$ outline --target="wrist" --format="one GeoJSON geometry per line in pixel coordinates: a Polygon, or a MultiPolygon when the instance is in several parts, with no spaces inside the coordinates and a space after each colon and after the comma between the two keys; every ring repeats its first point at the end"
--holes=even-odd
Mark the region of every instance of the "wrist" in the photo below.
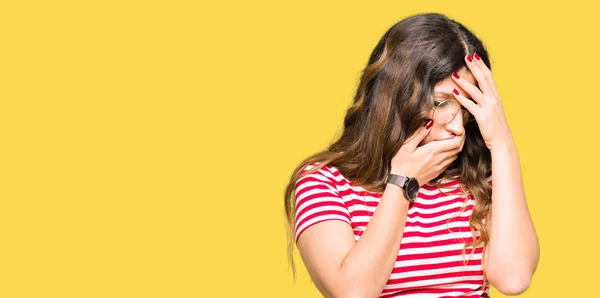
{"type": "Polygon", "coordinates": [[[490,149],[490,153],[493,155],[498,154],[502,154],[514,151],[516,150],[516,146],[515,146],[514,142],[498,142],[492,146],[494,147],[490,149]]]}
{"type": "Polygon", "coordinates": [[[389,174],[402,175],[400,176],[414,177],[411,174],[404,170],[399,168],[392,168],[389,174]]]}
{"type": "Polygon", "coordinates": [[[392,169],[389,174],[388,176],[393,174],[396,175],[404,176],[408,178],[414,178],[418,180],[418,179],[414,174],[409,171],[407,171],[403,169],[392,169]]]}
{"type": "Polygon", "coordinates": [[[401,174],[390,173],[386,179],[386,184],[392,184],[401,189],[402,189],[406,199],[412,202],[416,199],[420,186],[418,180],[414,177],[412,177],[401,174]]]}
{"type": "Polygon", "coordinates": [[[406,192],[400,187],[392,183],[387,183],[385,189],[384,188],[384,193],[389,193],[389,197],[390,196],[394,198],[401,198],[400,202],[407,202],[405,203],[408,207],[409,206],[411,202],[408,198],[406,192]]]}

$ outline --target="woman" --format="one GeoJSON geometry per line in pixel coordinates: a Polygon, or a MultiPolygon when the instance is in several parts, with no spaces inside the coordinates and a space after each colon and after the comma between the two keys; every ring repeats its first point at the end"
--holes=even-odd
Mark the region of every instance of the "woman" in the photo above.
{"type": "Polygon", "coordinates": [[[285,208],[290,230],[288,251],[294,273],[293,248],[296,243],[308,272],[319,291],[327,297],[489,297],[489,284],[505,295],[516,295],[528,289],[539,258],[539,243],[526,203],[517,151],[491,74],[488,54],[480,40],[461,24],[438,13],[425,13],[409,17],[392,26],[383,36],[375,48],[363,73],[352,105],[346,113],[342,136],[326,150],[307,158],[295,170],[285,191],[285,208]]]}

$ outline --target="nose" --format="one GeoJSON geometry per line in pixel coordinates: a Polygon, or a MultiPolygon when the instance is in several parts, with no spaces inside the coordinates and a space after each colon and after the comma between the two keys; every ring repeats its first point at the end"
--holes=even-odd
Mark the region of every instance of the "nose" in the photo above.
{"type": "Polygon", "coordinates": [[[464,121],[461,111],[458,111],[454,118],[449,122],[444,125],[444,128],[449,131],[456,135],[460,135],[464,132],[463,119],[464,121]]]}

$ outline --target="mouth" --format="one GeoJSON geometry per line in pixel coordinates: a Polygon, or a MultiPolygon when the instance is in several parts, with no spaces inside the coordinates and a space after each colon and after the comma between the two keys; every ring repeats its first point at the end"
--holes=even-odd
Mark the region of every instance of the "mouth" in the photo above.
{"type": "Polygon", "coordinates": [[[455,136],[456,138],[456,135],[452,135],[449,137],[442,140],[449,140],[454,138],[455,136]]]}

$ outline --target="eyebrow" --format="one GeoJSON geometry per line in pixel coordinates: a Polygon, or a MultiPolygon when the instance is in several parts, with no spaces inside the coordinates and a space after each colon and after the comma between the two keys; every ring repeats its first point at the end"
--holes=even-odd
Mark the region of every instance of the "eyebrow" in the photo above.
{"type": "Polygon", "coordinates": [[[440,94],[443,99],[453,99],[454,97],[455,96],[451,94],[453,93],[441,91],[435,93],[436,97],[440,94]]]}

